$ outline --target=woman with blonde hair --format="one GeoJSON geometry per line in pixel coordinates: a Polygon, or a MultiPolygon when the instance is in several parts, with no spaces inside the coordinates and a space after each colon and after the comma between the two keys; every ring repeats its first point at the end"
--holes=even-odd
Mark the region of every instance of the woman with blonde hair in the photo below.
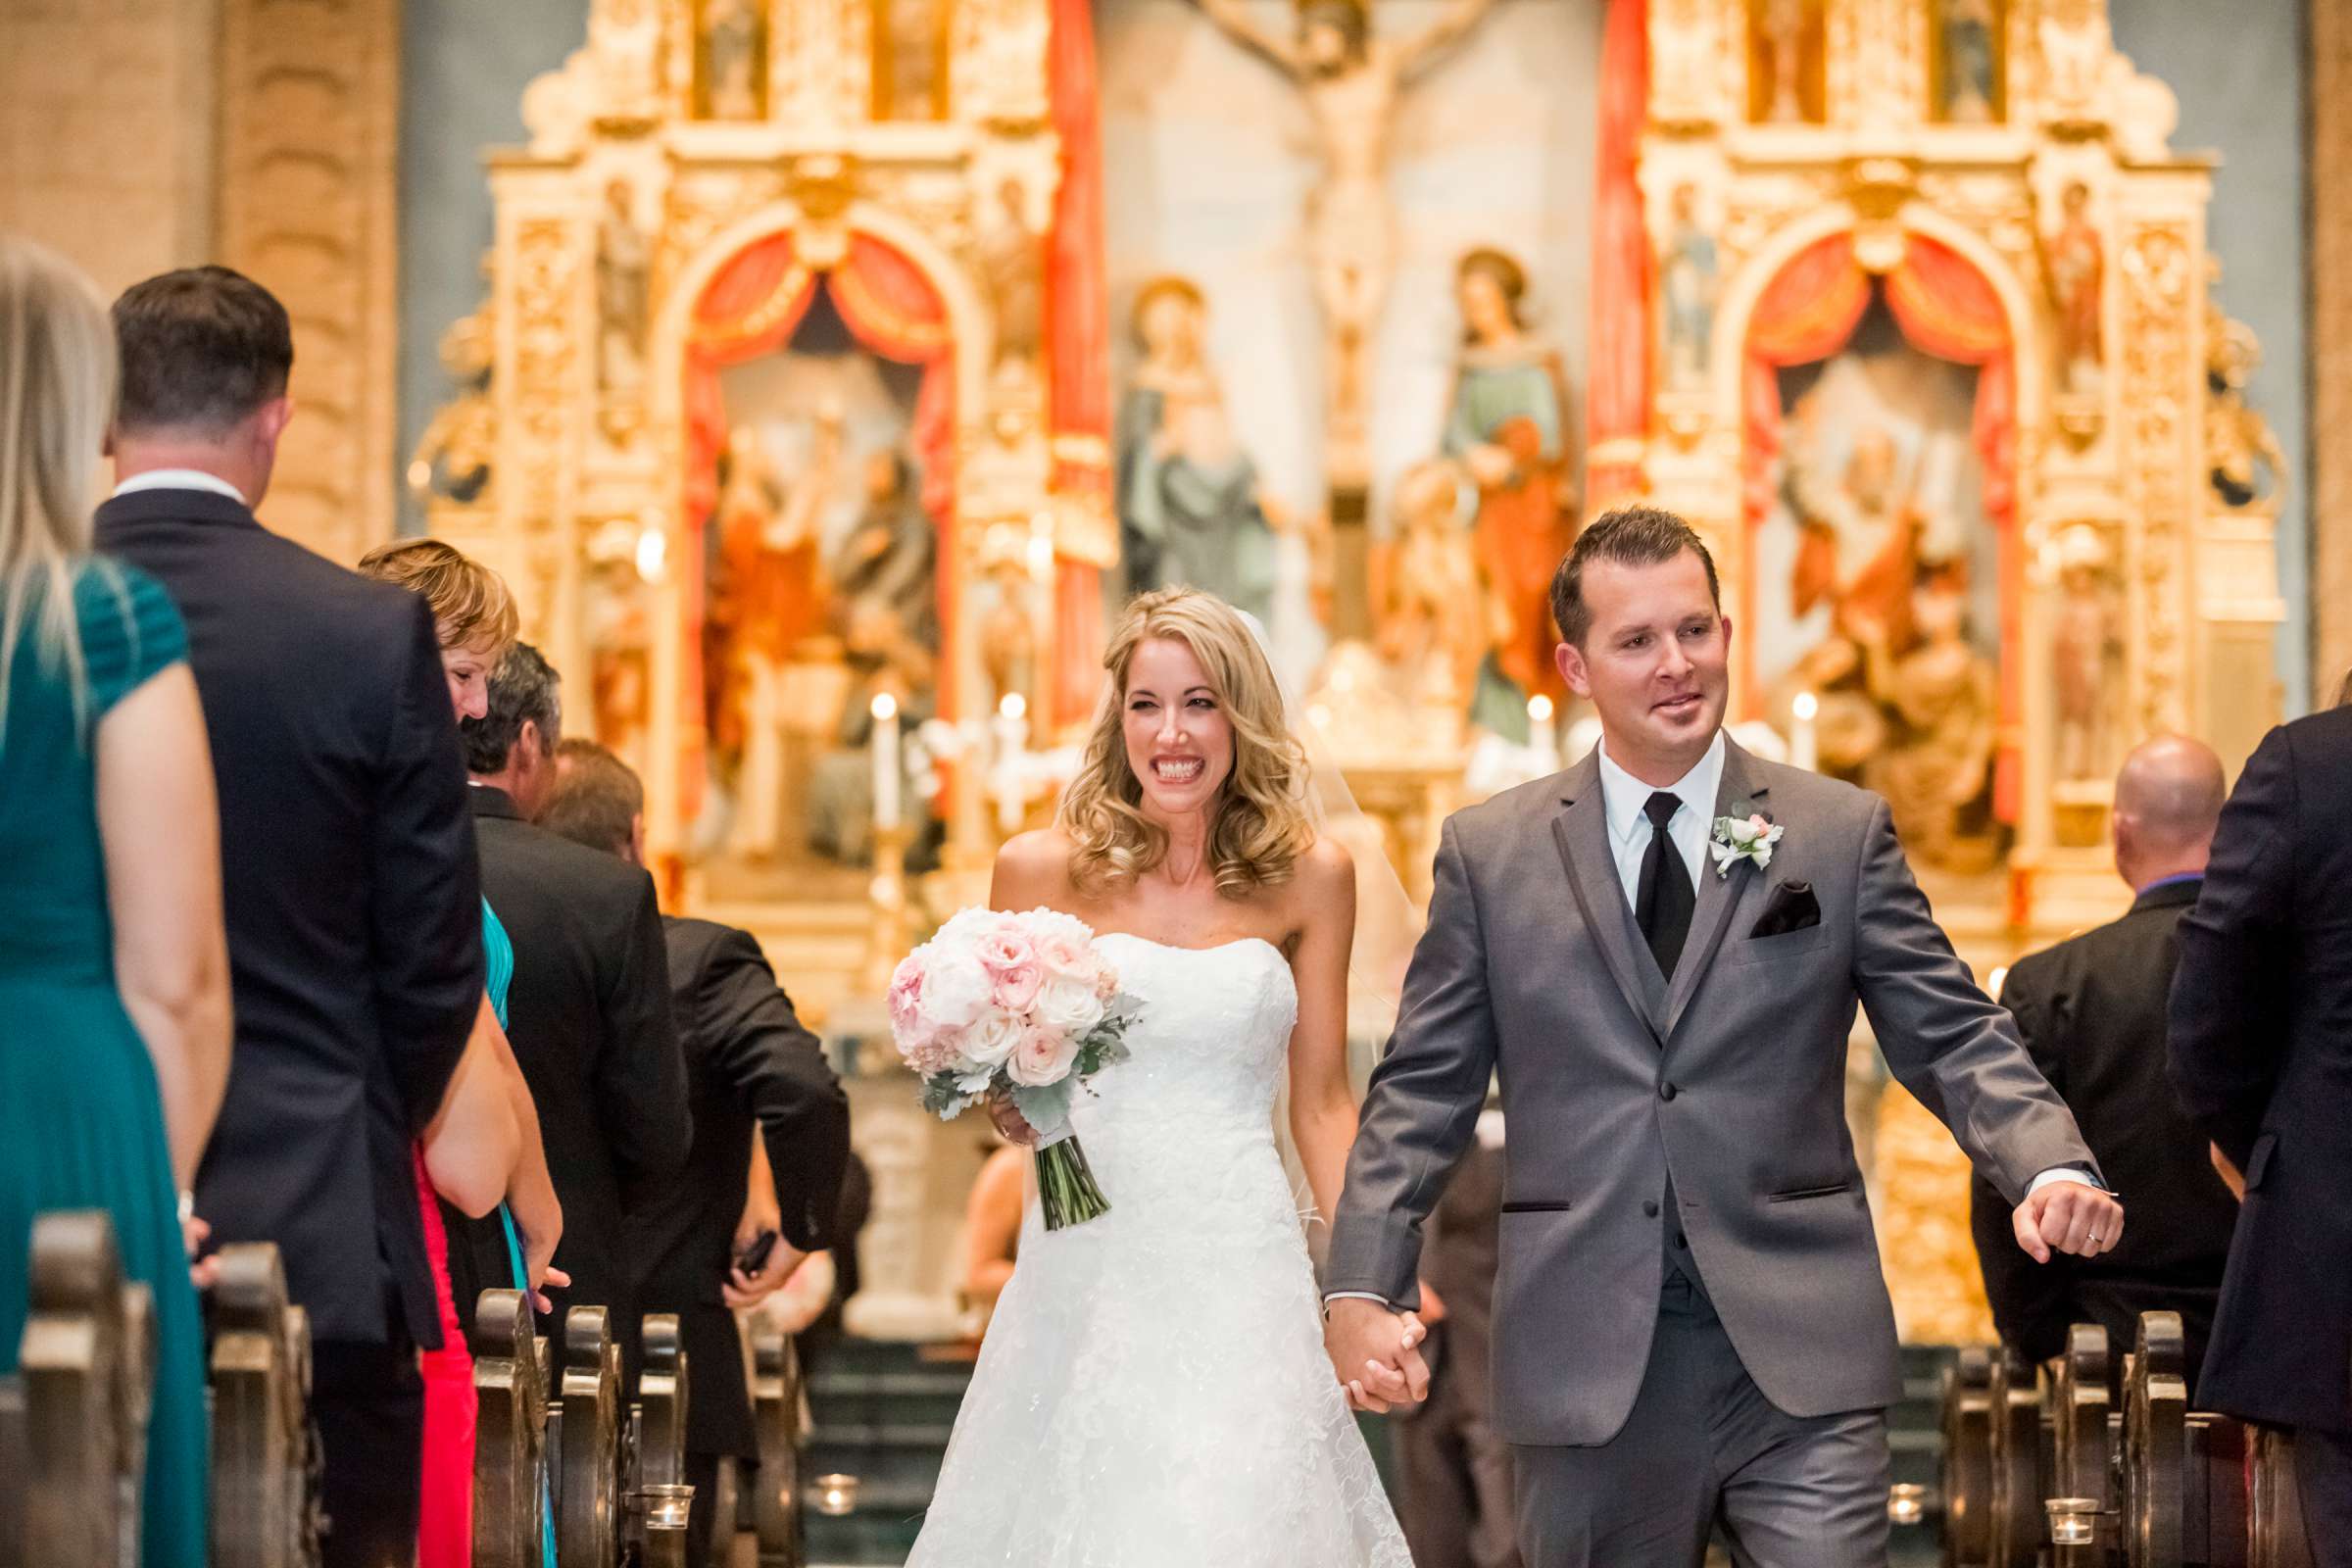
{"type": "Polygon", "coordinates": [[[231,1028],[216,800],[208,738],[177,610],[152,577],[90,554],[101,452],[115,398],[116,348],[105,309],[90,282],[46,250],[0,234],[0,1372],[15,1370],[26,1305],[28,1241],[37,1214],[94,1207],[110,1214],[126,1275],[153,1290],[157,1354],[143,1500],[144,1563],[201,1568],[206,1556],[207,1442],[202,1333],[188,1263],[186,1200],[227,1080],[231,1028]]]}
{"type": "MultiPolygon", "coordinates": [[[[535,1292],[545,1283],[568,1284],[566,1276],[548,1267],[562,1231],[562,1212],[548,1169],[535,1105],[505,1033],[508,990],[515,967],[512,939],[485,899],[482,909],[487,988],[472,1035],[436,1113],[414,1150],[419,1206],[443,1334],[442,1348],[420,1352],[425,1385],[424,1453],[418,1526],[418,1568],[464,1568],[470,1560],[476,1400],[455,1283],[474,1271],[452,1267],[450,1230],[440,1204],[445,1201],[469,1220],[498,1212],[513,1272],[498,1283],[535,1292]]],[[[460,721],[487,712],[487,679],[517,636],[519,618],[510,591],[498,574],[439,539],[401,540],[371,550],[357,565],[361,574],[417,593],[431,608],[453,708],[460,721]]]]}
{"type": "MultiPolygon", "coordinates": [[[[1348,985],[1357,890],[1350,855],[1316,826],[1307,760],[1261,644],[1237,611],[1205,593],[1176,588],[1137,599],[1109,643],[1105,701],[1054,827],[1008,841],[996,863],[991,904],[1005,910],[1047,906],[1085,920],[1143,1010],[1127,1038],[1133,1057],[1093,1079],[1070,1112],[1111,1208],[1100,1218],[1050,1233],[1029,1204],[1012,1278],[1000,1298],[910,1568],[953,1563],[1259,1565],[1263,1568],[1407,1568],[1407,1549],[1323,1348],[1314,1274],[1273,1124],[1281,1091],[1316,1217],[1329,1221],[1357,1123],[1347,1072],[1348,985]]],[[[1007,1106],[998,1122],[1016,1141],[1034,1136],[1007,1106]]]]}

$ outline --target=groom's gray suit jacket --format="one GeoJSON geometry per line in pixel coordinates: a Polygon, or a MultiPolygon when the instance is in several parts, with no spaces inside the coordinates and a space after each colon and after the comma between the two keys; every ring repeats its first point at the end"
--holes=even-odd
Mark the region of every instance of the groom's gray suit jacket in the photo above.
{"type": "Polygon", "coordinates": [[[1494,1318],[1494,1424],[1507,1442],[1593,1446],[1611,1439],[1631,1413],[1647,1362],[1669,1238],[1679,1229],[1745,1371],[1774,1405],[1801,1417],[1889,1404],[1899,1396],[1895,1326],[1842,1107],[1846,1044],[1859,999],[1892,1068],[2013,1203],[2044,1168],[2094,1164],[2070,1112],[2032,1064],[2006,1013],[1980,992],[1929,912],[1879,796],[1749,756],[1728,740],[1717,815],[1746,802],[1786,829],[1768,866],[1701,867],[1690,935],[1671,986],[1662,979],[1635,923],[1609,850],[1597,758],[1453,815],[1441,835],[1429,925],[1413,956],[1390,1051],[1372,1078],[1333,1234],[1324,1288],[1415,1304],[1420,1231],[1471,1136],[1493,1072],[1499,1071],[1509,1144],[1494,1318]],[[1750,933],[1782,888],[1809,882],[1820,923],[1760,939],[1750,933]]]}

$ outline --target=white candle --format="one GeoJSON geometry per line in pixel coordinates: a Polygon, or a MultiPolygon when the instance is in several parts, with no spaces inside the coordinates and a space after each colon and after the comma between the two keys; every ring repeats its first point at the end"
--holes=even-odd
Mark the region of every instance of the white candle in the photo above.
{"type": "Polygon", "coordinates": [[[1818,710],[1818,700],[1811,692],[1799,692],[1792,702],[1792,721],[1789,742],[1789,760],[1791,765],[1809,771],[1818,769],[1818,759],[1815,722],[1818,710]]]}
{"type": "Polygon", "coordinates": [[[1542,769],[1549,771],[1557,767],[1559,755],[1557,736],[1553,724],[1553,705],[1547,696],[1538,694],[1529,700],[1527,710],[1530,722],[1530,745],[1542,769]]]}
{"type": "Polygon", "coordinates": [[[902,769],[900,751],[900,723],[896,699],[885,691],[874,696],[869,709],[872,717],[873,821],[876,830],[891,830],[900,827],[902,769]]]}
{"type": "Polygon", "coordinates": [[[997,749],[996,770],[999,828],[1008,834],[1018,831],[1025,808],[1025,748],[1028,730],[1025,699],[1018,693],[1006,693],[1001,701],[995,725],[997,749]]]}

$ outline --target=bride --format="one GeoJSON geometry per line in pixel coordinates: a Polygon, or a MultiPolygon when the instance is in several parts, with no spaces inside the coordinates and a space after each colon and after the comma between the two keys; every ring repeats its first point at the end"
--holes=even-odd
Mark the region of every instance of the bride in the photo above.
{"type": "MultiPolygon", "coordinates": [[[[962,1568],[984,1562],[1084,1568],[1409,1568],[1408,1553],[1348,1404],[1377,1395],[1333,1382],[1301,1223],[1274,1137],[1273,1108],[1287,1073],[1290,1129],[1319,1216],[1329,1222],[1357,1122],[1346,1071],[1347,1005],[1356,886],[1348,850],[1318,832],[1308,802],[1307,761],[1261,646],[1237,612],[1210,595],[1177,588],[1138,598],[1109,644],[1107,700],[1054,828],[1012,838],[997,858],[991,901],[1001,910],[1050,906],[1086,920],[1144,1010],[1127,1038],[1133,1057],[1099,1074],[1070,1114],[1110,1212],[1050,1234],[1030,1198],[1014,1274],[995,1313],[909,1568],[962,1568]]],[[[998,1123],[1022,1143],[1034,1136],[1007,1105],[998,1123]]]]}

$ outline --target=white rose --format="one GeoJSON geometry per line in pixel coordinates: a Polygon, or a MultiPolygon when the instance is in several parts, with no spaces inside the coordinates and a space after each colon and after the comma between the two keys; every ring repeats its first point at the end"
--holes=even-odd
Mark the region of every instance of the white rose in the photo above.
{"type": "Polygon", "coordinates": [[[939,954],[928,963],[925,982],[917,1004],[923,1024],[932,1031],[964,1030],[992,1001],[993,981],[974,956],[939,954]]]}
{"type": "Polygon", "coordinates": [[[985,1009],[965,1032],[962,1038],[963,1054],[979,1066],[993,1068],[1004,1062],[1020,1043],[1027,1028],[1025,1021],[1015,1014],[992,1006],[985,1009]]]}
{"type": "Polygon", "coordinates": [[[1091,982],[1056,977],[1048,981],[1041,989],[1030,1012],[1037,1022],[1047,1028],[1074,1040],[1081,1038],[1096,1027],[1104,1016],[1104,1008],[1091,982]]]}

